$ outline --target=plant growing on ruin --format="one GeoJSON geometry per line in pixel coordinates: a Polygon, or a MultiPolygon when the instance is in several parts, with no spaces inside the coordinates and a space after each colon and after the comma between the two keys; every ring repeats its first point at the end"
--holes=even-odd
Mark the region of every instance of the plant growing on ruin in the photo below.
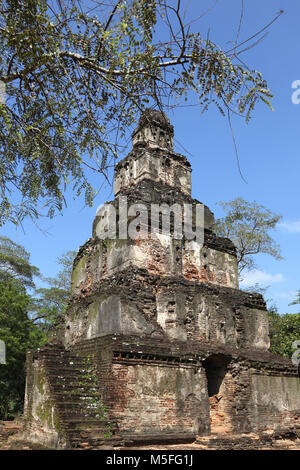
{"type": "Polygon", "coordinates": [[[71,184],[76,197],[83,193],[87,204],[91,205],[96,191],[90,182],[92,170],[108,179],[108,172],[122,146],[127,129],[136,119],[136,115],[146,106],[163,108],[181,98],[187,99],[191,90],[198,98],[201,110],[205,111],[210,104],[215,104],[222,114],[229,115],[233,111],[249,120],[257,102],[264,102],[270,107],[271,94],[260,72],[249,69],[240,58],[241,54],[262,39],[266,29],[277,19],[281,12],[267,25],[244,42],[238,43],[239,29],[234,42],[223,50],[206,35],[196,31],[191,21],[185,22],[183,2],[164,0],[115,0],[110,2],[71,0],[1,0],[0,8],[0,225],[8,221],[19,223],[24,217],[39,218],[40,210],[50,216],[62,209],[65,203],[64,190],[71,184]]]}

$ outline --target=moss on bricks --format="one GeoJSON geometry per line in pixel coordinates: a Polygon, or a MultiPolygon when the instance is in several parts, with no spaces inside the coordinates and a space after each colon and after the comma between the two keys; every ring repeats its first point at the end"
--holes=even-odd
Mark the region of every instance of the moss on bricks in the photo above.
{"type": "Polygon", "coordinates": [[[85,271],[87,263],[88,257],[88,255],[84,255],[78,262],[74,268],[71,277],[71,282],[73,286],[77,286],[79,281],[80,275],[82,271],[85,271]]]}

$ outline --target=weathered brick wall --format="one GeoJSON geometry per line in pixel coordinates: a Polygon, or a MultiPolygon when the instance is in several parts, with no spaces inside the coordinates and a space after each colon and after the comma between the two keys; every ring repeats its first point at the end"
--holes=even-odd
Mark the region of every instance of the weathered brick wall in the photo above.
{"type": "Polygon", "coordinates": [[[155,238],[131,240],[95,240],[94,245],[82,257],[75,266],[72,276],[72,292],[77,293],[103,278],[110,277],[123,270],[130,268],[144,268],[151,274],[160,276],[177,275],[192,281],[210,283],[234,288],[238,288],[238,277],[236,257],[232,254],[210,248],[206,246],[202,247],[194,241],[192,248],[190,242],[183,242],[175,240],[165,234],[157,234],[155,238]]]}
{"type": "Polygon", "coordinates": [[[118,363],[114,361],[109,372],[113,378],[108,395],[111,404],[112,416],[118,421],[121,434],[140,435],[146,436],[150,435],[175,434],[184,438],[187,434],[195,436],[208,428],[208,419],[206,380],[201,373],[194,373],[193,367],[181,365],[173,365],[147,362],[135,364],[124,362],[118,363]]]}
{"type": "Polygon", "coordinates": [[[42,357],[41,358],[38,352],[34,354],[28,352],[26,364],[27,374],[24,409],[24,426],[22,432],[19,433],[19,438],[39,443],[51,448],[61,448],[67,446],[67,441],[61,426],[61,421],[57,411],[57,407],[54,396],[52,392],[46,366],[42,357]]]}
{"type": "Polygon", "coordinates": [[[212,422],[211,431],[226,430],[235,433],[250,432],[267,428],[272,429],[299,421],[299,380],[296,367],[287,359],[257,350],[231,348],[227,345],[208,343],[174,341],[170,342],[147,337],[115,335],[77,343],[73,349],[76,353],[93,355],[98,366],[100,390],[103,401],[110,411],[110,418],[122,436],[150,439],[169,437],[173,435],[174,439],[194,434],[204,435],[210,432],[210,419],[212,422]],[[218,391],[209,399],[209,381],[206,364],[207,359],[218,357],[226,366],[218,391]],[[272,383],[274,377],[281,382],[274,391],[272,383]],[[264,396],[268,398],[271,407],[266,404],[264,396]],[[256,377],[262,377],[263,383],[259,383],[256,377]]]}
{"type": "MultiPolygon", "coordinates": [[[[71,384],[76,376],[79,385],[81,380],[81,374],[86,375],[86,358],[96,369],[99,406],[105,411],[106,421],[115,436],[128,440],[147,441],[192,440],[197,435],[228,431],[235,433],[259,431],[266,428],[273,429],[286,425],[299,424],[300,407],[299,400],[299,380],[296,367],[287,359],[254,349],[240,349],[208,341],[180,341],[141,336],[111,335],[78,342],[67,351],[54,345],[43,350],[28,358],[28,366],[25,415],[25,436],[31,440],[62,448],[67,445],[62,439],[62,423],[56,413],[58,404],[67,419],[76,411],[60,398],[63,390],[59,384],[61,379],[69,391],[69,399],[76,399],[71,384]],[[57,396],[52,394],[52,387],[61,390],[57,396]],[[57,376],[53,375],[56,369],[57,376]]],[[[103,423],[101,416],[99,423],[103,423]]]]}
{"type": "Polygon", "coordinates": [[[182,340],[194,340],[215,341],[223,344],[227,343],[236,347],[265,349],[269,347],[267,311],[262,296],[244,293],[235,289],[199,283],[175,276],[150,275],[146,269],[127,269],[108,278],[97,281],[75,293],[71,299],[70,307],[62,325],[61,334],[66,345],[70,345],[81,340],[109,334],[145,334],[182,340]]]}
{"type": "Polygon", "coordinates": [[[158,438],[167,440],[172,437],[176,440],[192,439],[198,434],[209,434],[209,412],[205,372],[191,363],[191,357],[181,357],[165,345],[160,345],[144,337],[143,345],[139,341],[139,337],[110,336],[75,344],[72,351],[82,355],[93,355],[97,366],[99,377],[99,385],[103,402],[110,412],[110,420],[116,425],[121,436],[134,439],[141,435],[145,440],[158,438]]]}
{"type": "Polygon", "coordinates": [[[156,148],[155,150],[139,149],[133,151],[118,165],[115,180],[115,195],[117,196],[122,190],[127,189],[132,186],[147,178],[155,182],[167,184],[181,191],[185,194],[189,195],[191,191],[191,171],[190,166],[187,162],[186,158],[173,152],[156,148]]]}
{"type": "Polygon", "coordinates": [[[249,402],[249,407],[251,415],[251,422],[254,430],[259,430],[270,427],[273,428],[277,426],[287,426],[292,424],[297,421],[300,425],[299,417],[300,407],[300,380],[297,376],[292,376],[274,371],[268,374],[260,372],[254,371],[251,377],[250,388],[251,386],[251,394],[249,402]]]}

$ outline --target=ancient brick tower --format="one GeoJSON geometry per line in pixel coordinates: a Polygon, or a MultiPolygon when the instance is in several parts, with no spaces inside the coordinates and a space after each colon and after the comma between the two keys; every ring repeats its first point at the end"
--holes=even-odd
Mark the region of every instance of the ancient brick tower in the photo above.
{"type": "MultiPolygon", "coordinates": [[[[75,260],[72,278],[72,294],[67,315],[57,324],[48,345],[35,353],[28,355],[25,409],[25,436],[59,448],[80,446],[85,442],[96,446],[108,440],[122,441],[173,441],[193,440],[196,436],[227,429],[234,433],[257,431],[295,422],[299,419],[300,401],[300,385],[296,368],[290,360],[269,354],[268,322],[264,299],[260,296],[239,291],[235,248],[230,240],[217,237],[213,232],[214,216],[206,206],[204,212],[204,244],[174,237],[174,223],[170,235],[165,234],[159,223],[156,237],[123,239],[117,229],[115,240],[99,238],[99,226],[105,214],[98,215],[94,221],[92,238],[81,247],[75,260]]],[[[132,136],[133,148],[127,157],[120,161],[115,170],[115,200],[111,203],[115,208],[117,222],[125,217],[119,210],[120,197],[129,205],[140,203],[150,209],[151,204],[199,204],[191,196],[191,167],[185,156],[173,152],[173,128],[164,114],[148,110],[141,117],[138,127],[132,136]]],[[[128,211],[124,225],[133,219],[128,211]]]]}

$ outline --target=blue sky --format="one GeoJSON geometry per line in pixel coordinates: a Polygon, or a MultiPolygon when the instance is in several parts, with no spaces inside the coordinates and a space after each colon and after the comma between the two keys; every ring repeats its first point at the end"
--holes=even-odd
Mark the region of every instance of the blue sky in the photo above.
{"type": "MultiPolygon", "coordinates": [[[[203,115],[196,106],[180,107],[168,114],[175,129],[175,150],[186,155],[192,164],[192,195],[210,207],[217,217],[222,216],[222,210],[215,204],[220,201],[229,201],[239,196],[248,201],[255,201],[283,216],[282,223],[272,235],[280,245],[284,260],[278,261],[266,255],[259,255],[256,259],[259,269],[248,276],[244,285],[257,282],[264,286],[270,286],[265,297],[277,303],[280,313],[296,313],[300,308],[288,306],[300,288],[299,268],[300,264],[300,230],[299,187],[300,174],[299,139],[300,105],[292,104],[292,83],[300,78],[299,55],[298,51],[300,7],[299,0],[244,0],[245,5],[240,40],[243,41],[266,25],[281,9],[286,12],[270,27],[268,36],[257,46],[245,53],[244,59],[250,67],[262,72],[274,96],[272,113],[264,104],[257,107],[253,118],[248,125],[241,118],[233,117],[232,122],[237,142],[241,167],[247,184],[241,178],[238,171],[231,133],[226,119],[213,107],[203,115]]],[[[21,229],[8,224],[2,228],[1,235],[6,235],[24,246],[31,254],[31,262],[39,267],[44,276],[53,276],[58,272],[57,257],[68,250],[77,249],[90,237],[93,219],[98,205],[113,198],[112,188],[105,184],[97,197],[93,208],[84,207],[83,201],[73,197],[68,190],[68,208],[60,215],[51,220],[41,219],[39,225],[48,234],[42,233],[30,220],[24,223],[25,235],[21,229]]],[[[211,40],[227,49],[235,38],[239,22],[241,1],[235,0],[219,0],[214,7],[194,25],[205,37],[209,28],[211,40]]],[[[197,17],[211,5],[214,1],[190,0],[189,17],[197,17]]],[[[103,181],[93,176],[94,183],[100,186],[103,181]]],[[[133,129],[128,129],[129,137],[133,129]]],[[[189,105],[195,102],[192,98],[189,105]]]]}

